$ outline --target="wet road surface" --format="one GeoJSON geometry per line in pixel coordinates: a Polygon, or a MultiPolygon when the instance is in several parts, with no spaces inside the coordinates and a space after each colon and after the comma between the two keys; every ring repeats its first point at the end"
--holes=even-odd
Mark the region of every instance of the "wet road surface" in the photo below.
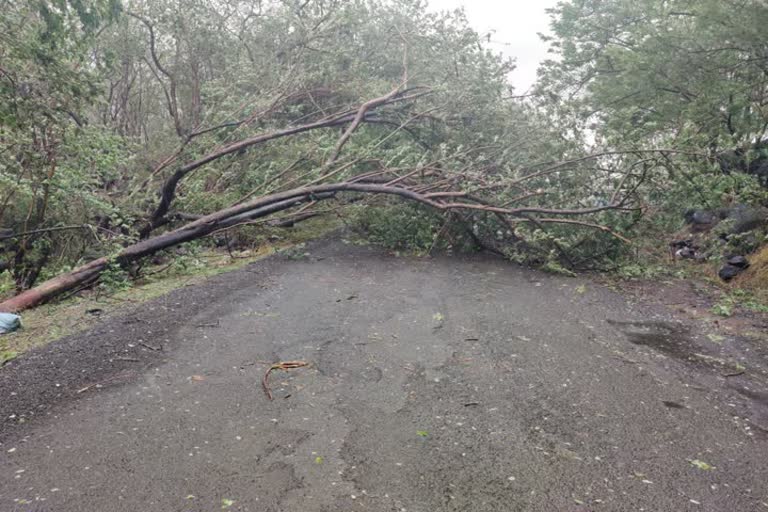
{"type": "Polygon", "coordinates": [[[88,333],[60,341],[0,370],[4,418],[0,456],[0,511],[87,511],[390,511],[413,512],[472,511],[768,511],[768,389],[765,385],[765,353],[720,340],[715,344],[693,326],[681,324],[657,307],[629,304],[618,294],[585,280],[548,276],[487,257],[416,259],[390,257],[373,249],[326,241],[312,248],[307,259],[274,258],[142,306],[130,317],[110,319],[88,333]],[[309,367],[272,372],[268,383],[275,400],[268,401],[261,382],[269,362],[308,361],[309,367]]]}

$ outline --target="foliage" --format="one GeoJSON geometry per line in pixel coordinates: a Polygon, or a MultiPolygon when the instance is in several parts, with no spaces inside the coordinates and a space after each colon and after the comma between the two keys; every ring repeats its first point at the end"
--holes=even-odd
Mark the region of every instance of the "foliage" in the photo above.
{"type": "Polygon", "coordinates": [[[127,271],[123,269],[118,265],[113,263],[107,267],[107,268],[102,274],[99,281],[99,289],[109,294],[128,289],[131,286],[130,277],[127,271]]]}
{"type": "MultiPolygon", "coordinates": [[[[642,246],[651,245],[684,227],[682,215],[686,210],[768,204],[768,170],[765,147],[768,112],[764,108],[768,70],[765,66],[765,24],[768,19],[768,5],[759,0],[673,0],[662,2],[652,0],[570,0],[551,10],[553,34],[547,38],[556,57],[541,66],[537,88],[537,105],[562,122],[568,136],[591,146],[593,151],[646,151],[664,148],[664,157],[644,164],[645,179],[637,190],[646,216],[626,232],[642,246]]],[[[760,235],[735,237],[722,249],[747,252],[758,248],[760,235]]]]}
{"type": "Polygon", "coordinates": [[[722,300],[715,304],[711,309],[714,314],[724,317],[729,317],[733,315],[733,309],[734,305],[731,300],[725,299],[727,300],[722,300]]]}
{"type": "Polygon", "coordinates": [[[368,207],[359,210],[356,218],[357,226],[373,243],[395,250],[405,250],[420,253],[425,253],[432,247],[441,225],[439,216],[421,207],[408,204],[398,204],[387,207],[368,207]]]}
{"type": "Polygon", "coordinates": [[[706,148],[734,148],[764,136],[766,118],[761,106],[765,92],[764,27],[768,19],[768,7],[759,0],[673,0],[662,2],[654,0],[575,0],[561,3],[553,12],[553,47],[562,59],[546,63],[539,86],[577,111],[580,126],[594,128],[601,139],[632,144],[650,142],[673,142],[677,147],[706,148]]]}
{"type": "Polygon", "coordinates": [[[422,206],[408,203],[398,202],[393,204],[376,206],[367,206],[357,209],[353,217],[354,226],[371,242],[393,250],[411,252],[417,254],[426,254],[433,250],[467,252],[477,248],[464,229],[446,216],[442,216],[422,206]]]}
{"type": "MultiPolygon", "coordinates": [[[[89,50],[98,36],[98,32],[116,18],[120,6],[113,0],[95,0],[91,2],[72,1],[48,2],[4,2],[0,25],[0,155],[0,227],[18,232],[27,232],[73,224],[85,224],[99,217],[108,217],[113,210],[107,195],[108,184],[118,179],[125,143],[101,128],[88,126],[86,122],[89,106],[100,97],[100,80],[107,68],[100,63],[91,60],[89,50]]],[[[18,289],[30,287],[46,265],[56,260],[78,258],[93,241],[93,233],[84,228],[78,237],[66,237],[33,235],[5,242],[3,248],[13,256],[9,264],[18,289]]]]}
{"type": "MultiPolygon", "coordinates": [[[[478,205],[503,205],[531,210],[505,218],[483,209],[443,215],[421,206],[385,201],[357,204],[354,196],[339,194],[333,208],[347,207],[369,240],[399,251],[471,250],[479,243],[516,260],[566,274],[576,269],[622,267],[627,274],[644,274],[653,266],[632,258],[682,226],[682,213],[690,208],[768,203],[768,193],[755,169],[768,169],[765,46],[768,7],[757,0],[569,0],[552,10],[554,58],[543,65],[535,97],[520,100],[507,80],[514,63],[490,51],[461,11],[432,12],[422,0],[203,1],[135,0],[81,0],[6,2],[0,16],[0,229],[18,234],[0,242],[0,269],[10,269],[1,286],[24,290],[40,279],[98,257],[112,255],[144,233],[159,201],[158,192],[180,169],[236,141],[318,121],[354,108],[399,86],[410,95],[369,114],[348,141],[340,146],[340,127],[308,131],[230,153],[178,179],[169,213],[148,231],[173,228],[190,215],[208,214],[256,197],[331,179],[342,180],[385,169],[401,175],[415,172],[427,184],[433,173],[455,177],[454,192],[469,194],[478,205]],[[640,240],[633,249],[622,238],[640,240]]],[[[242,240],[264,240],[273,229],[262,225],[245,228],[242,240]]],[[[103,278],[106,287],[123,286],[123,272],[112,268],[103,278]]],[[[731,238],[731,247],[756,247],[762,240],[731,238]]],[[[192,256],[178,259],[176,265],[199,265],[192,256]]]]}

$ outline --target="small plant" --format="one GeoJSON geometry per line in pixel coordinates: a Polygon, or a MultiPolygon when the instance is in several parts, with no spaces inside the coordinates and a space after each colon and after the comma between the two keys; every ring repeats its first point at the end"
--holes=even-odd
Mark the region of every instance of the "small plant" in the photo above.
{"type": "Polygon", "coordinates": [[[763,303],[747,290],[737,289],[732,293],[730,298],[732,302],[737,303],[742,307],[753,312],[762,313],[768,313],[768,304],[763,303]]]}
{"type": "Polygon", "coordinates": [[[733,315],[733,308],[732,304],[725,302],[720,302],[716,304],[711,308],[711,312],[719,316],[725,317],[729,317],[733,315]]]}
{"type": "Polygon", "coordinates": [[[308,258],[310,254],[306,249],[306,243],[302,243],[279,251],[280,254],[291,260],[296,261],[308,258]]]}
{"type": "Polygon", "coordinates": [[[102,273],[100,277],[98,286],[99,290],[109,294],[115,293],[119,291],[125,290],[131,287],[131,282],[129,273],[118,264],[112,261],[102,273]]]}

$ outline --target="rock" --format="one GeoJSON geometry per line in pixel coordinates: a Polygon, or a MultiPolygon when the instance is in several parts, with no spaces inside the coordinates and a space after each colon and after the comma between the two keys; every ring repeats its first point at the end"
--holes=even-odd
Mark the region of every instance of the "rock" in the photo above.
{"type": "Polygon", "coordinates": [[[674,240],[668,245],[674,249],[692,248],[693,246],[693,240],[691,239],[686,239],[682,240],[674,240]]]}
{"type": "Polygon", "coordinates": [[[150,259],[152,265],[163,265],[167,264],[170,260],[170,256],[165,253],[161,252],[156,254],[150,259]]]}
{"type": "Polygon", "coordinates": [[[685,212],[684,217],[687,223],[696,226],[710,226],[716,224],[721,218],[717,211],[709,210],[689,210],[685,212]]]}
{"type": "Polygon", "coordinates": [[[768,157],[765,156],[765,150],[768,146],[765,141],[761,141],[748,148],[740,148],[723,152],[717,157],[720,167],[724,174],[729,174],[733,172],[739,172],[755,176],[763,186],[768,186],[768,157]],[[750,150],[757,150],[757,154],[750,150]]]}
{"type": "Polygon", "coordinates": [[[703,209],[697,209],[687,210],[683,216],[693,232],[701,232],[708,231],[722,221],[726,221],[719,230],[721,236],[740,234],[768,225],[768,209],[741,204],[730,208],[721,208],[709,210],[703,209]]]}
{"type": "Polygon", "coordinates": [[[694,233],[706,232],[710,230],[722,220],[721,213],[714,210],[687,210],[684,215],[687,224],[691,226],[691,232],[694,233]]]}
{"type": "Polygon", "coordinates": [[[720,270],[718,274],[721,279],[726,282],[731,280],[737,276],[744,271],[744,269],[729,264],[725,264],[720,270]]]}
{"type": "Polygon", "coordinates": [[[676,258],[685,259],[697,259],[699,246],[697,247],[692,239],[684,239],[682,240],[673,240],[669,245],[676,258]]]}
{"type": "Polygon", "coordinates": [[[681,259],[696,259],[697,254],[694,248],[686,247],[679,249],[675,252],[675,256],[681,259]]]}
{"type": "Polygon", "coordinates": [[[738,255],[730,257],[727,261],[727,264],[741,269],[747,269],[750,265],[749,261],[743,256],[738,255]]]}
{"type": "Polygon", "coordinates": [[[729,234],[737,234],[744,233],[768,224],[768,209],[756,207],[752,207],[745,205],[738,205],[728,210],[726,218],[732,221],[732,225],[728,229],[729,234]]]}

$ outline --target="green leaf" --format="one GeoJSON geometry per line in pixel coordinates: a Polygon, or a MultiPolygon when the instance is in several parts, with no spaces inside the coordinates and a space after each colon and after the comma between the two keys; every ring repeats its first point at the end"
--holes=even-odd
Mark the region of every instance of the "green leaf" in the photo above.
{"type": "Polygon", "coordinates": [[[691,465],[692,465],[702,470],[709,471],[709,470],[713,470],[716,468],[707,463],[697,459],[690,461],[691,465]]]}

